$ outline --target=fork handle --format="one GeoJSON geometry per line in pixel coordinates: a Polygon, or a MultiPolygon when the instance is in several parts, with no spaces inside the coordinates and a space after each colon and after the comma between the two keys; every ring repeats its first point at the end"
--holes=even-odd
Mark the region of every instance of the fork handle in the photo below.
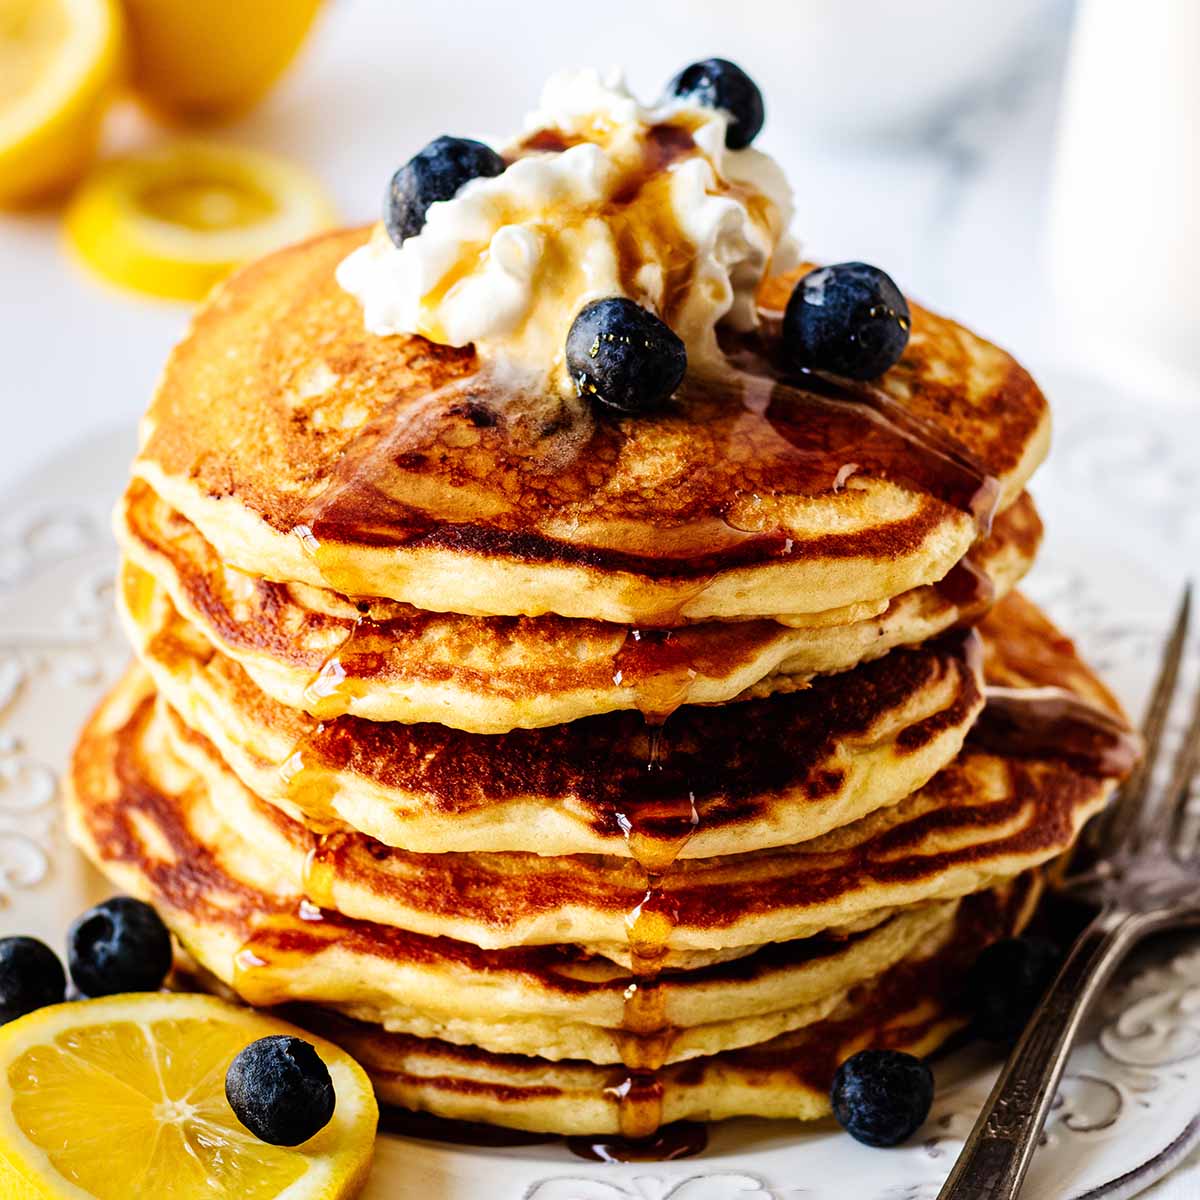
{"type": "Polygon", "coordinates": [[[1061,970],[1004,1067],[950,1175],[938,1196],[938,1200],[1016,1200],[1074,1041],[1085,1015],[1120,961],[1140,935],[1139,922],[1128,913],[1114,908],[1102,911],[1077,940],[1061,970]]]}

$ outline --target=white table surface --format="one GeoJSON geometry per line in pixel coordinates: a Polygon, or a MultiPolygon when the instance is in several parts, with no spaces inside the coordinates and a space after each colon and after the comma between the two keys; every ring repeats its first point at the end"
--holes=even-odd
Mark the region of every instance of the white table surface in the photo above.
{"type": "MultiPolygon", "coordinates": [[[[784,65],[757,67],[762,37],[745,21],[717,46],[711,29],[681,19],[672,44],[664,51],[659,38],[632,39],[632,20],[597,20],[594,7],[532,0],[518,7],[475,2],[418,6],[379,0],[336,0],[297,68],[259,110],[219,134],[303,160],[325,180],[347,221],[373,218],[391,169],[438,132],[501,133],[514,127],[550,68],[568,63],[629,63],[633,83],[648,96],[683,62],[718,50],[742,61],[765,85],[770,119],[760,143],[786,165],[797,192],[796,231],[814,258],[863,258],[886,267],[911,295],[966,322],[1052,377],[1064,369],[1103,375],[1104,364],[1073,362],[1060,341],[1043,267],[1042,238],[1062,59],[1070,12],[1063,0],[1044,0],[1044,13],[1010,58],[897,132],[876,132],[771,104],[771,79],[783,79],[784,65]]],[[[57,211],[0,216],[0,414],[0,489],[70,443],[99,429],[133,423],[144,406],[167,351],[185,327],[190,309],[113,292],[84,275],[64,254],[57,211]]],[[[1179,436],[1195,446],[1189,461],[1200,461],[1200,412],[1193,389],[1158,389],[1136,400],[1178,413],[1179,436]]],[[[1200,568],[1200,524],[1185,513],[1179,530],[1168,531],[1181,553],[1172,575],[1200,568]]],[[[111,137],[114,145],[147,143],[165,136],[128,110],[115,115],[111,137]]],[[[1200,1162],[1152,1190],[1157,1200],[1200,1196],[1200,1162]]],[[[1145,489],[1196,487],[1196,478],[1159,480],[1146,463],[1145,489]]]]}

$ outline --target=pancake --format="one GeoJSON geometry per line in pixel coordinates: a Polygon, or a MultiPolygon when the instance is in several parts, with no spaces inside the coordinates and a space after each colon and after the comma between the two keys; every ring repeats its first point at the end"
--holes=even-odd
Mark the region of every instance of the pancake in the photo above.
{"type": "Polygon", "coordinates": [[[980,613],[994,598],[1005,595],[1031,565],[1040,537],[1040,520],[1027,494],[999,517],[992,532],[945,581],[906,592],[879,611],[811,614],[808,626],[790,627],[768,620],[697,624],[663,632],[561,617],[473,617],[426,612],[396,602],[350,599],[325,589],[253,578],[225,564],[192,523],[164,503],[144,482],[133,480],[117,510],[117,534],[128,559],[154,576],[182,616],[220,651],[235,660],[269,697],[323,719],[347,713],[376,721],[435,722],[481,734],[552,725],[606,712],[635,708],[659,717],[682,704],[726,702],[751,689],[757,697],[880,657],[894,647],[922,642],[980,613]]]}
{"type": "MultiPolygon", "coordinates": [[[[73,834],[101,868],[121,886],[155,904],[197,962],[256,1005],[308,1000],[409,1033],[481,1046],[493,1052],[583,1057],[602,1064],[623,1061],[639,1034],[625,1028],[629,973],[565,945],[485,952],[472,944],[353,919],[309,904],[295,884],[277,839],[225,822],[203,779],[174,755],[145,677],[135,673],[115,691],[86,729],[75,758],[68,809],[73,834]]],[[[812,938],[770,946],[735,962],[660,976],[663,1019],[672,1027],[666,1061],[679,1061],[761,1041],[824,1018],[844,1000],[851,989],[912,955],[925,956],[953,936],[956,905],[920,905],[857,935],[812,938]]]]}
{"type": "MultiPolygon", "coordinates": [[[[448,348],[414,336],[379,337],[366,332],[358,304],[335,283],[334,268],[368,234],[362,229],[336,232],[280,251],[241,270],[214,293],[171,356],[147,416],[134,473],[196,525],[224,562],[253,575],[400,601],[422,609],[478,615],[560,615],[650,626],[705,619],[825,612],[858,603],[883,601],[942,578],[965,555],[994,508],[1013,502],[1047,449],[1048,406],[1031,378],[1010,356],[950,321],[913,305],[911,337],[903,358],[873,386],[809,376],[780,381],[768,364],[769,343],[730,346],[732,366],[720,377],[689,376],[670,407],[649,417],[597,420],[587,402],[532,386],[501,386],[468,348],[448,348]]],[[[793,280],[777,279],[764,289],[763,306],[780,309],[793,280]]]]}
{"type": "MultiPolygon", "coordinates": [[[[809,842],[759,852],[677,861],[654,885],[652,909],[669,915],[660,950],[745,954],[766,943],[872,926],[908,905],[959,898],[1039,865],[1068,849],[1084,821],[1103,804],[1115,780],[1070,761],[1006,756],[969,747],[920,791],[897,804],[809,842]]],[[[354,831],[316,835],[248,792],[205,741],[167,714],[160,738],[201,783],[221,818],[254,853],[270,860],[270,876],[286,875],[292,888],[325,910],[487,947],[570,942],[622,963],[631,963],[630,915],[645,906],[647,874],[637,862],[609,857],[485,853],[425,855],[390,849],[354,831]]]]}
{"type": "Polygon", "coordinates": [[[624,1070],[573,1060],[555,1062],[528,1056],[491,1054],[474,1047],[389,1033],[371,1024],[352,1022],[327,1011],[303,1008],[287,1015],[346,1047],[370,1074],[381,1102],[461,1120],[487,1122],[518,1129],[565,1134],[614,1134],[628,1130],[631,1116],[648,1128],[680,1121],[711,1121],[743,1116],[813,1120],[830,1115],[829,1088],[839,1062],[863,1048],[897,1049],[921,1056],[930,1054],[967,1023],[957,1004],[962,976],[985,945],[1025,928],[1038,892],[1037,880],[1022,878],[1012,889],[978,894],[961,907],[948,938],[899,963],[850,993],[824,1020],[755,1045],[669,1065],[654,1073],[649,1085],[624,1070]]]}
{"type": "Polygon", "coordinates": [[[635,712],[610,713],[550,728],[481,736],[434,724],[377,723],[350,716],[321,721],[268,698],[239,666],[220,653],[182,619],[151,577],[127,563],[117,591],[133,644],[163,694],[185,720],[210,740],[253,792],[320,827],[351,826],[385,843],[423,852],[513,850],[548,855],[596,852],[629,857],[631,829],[647,844],[687,840],[676,852],[682,859],[745,851],[816,836],[911,793],[954,757],[982,705],[975,635],[955,630],[921,647],[902,648],[847,673],[818,678],[805,690],[725,706],[680,708],[659,737],[635,712]],[[652,754],[658,771],[646,771],[652,754]]]}

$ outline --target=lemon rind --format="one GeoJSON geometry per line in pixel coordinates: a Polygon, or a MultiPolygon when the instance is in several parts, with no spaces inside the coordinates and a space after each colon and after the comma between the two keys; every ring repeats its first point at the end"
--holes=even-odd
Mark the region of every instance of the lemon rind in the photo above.
{"type": "Polygon", "coordinates": [[[219,1020],[254,1033],[255,1037],[292,1032],[313,1043],[328,1067],[335,1086],[337,1105],[332,1122],[342,1130],[335,1150],[326,1156],[311,1158],[308,1170],[276,1196],[274,1200],[336,1200],[357,1195],[369,1174],[378,1109],[372,1087],[364,1071],[349,1055],[324,1039],[296,1029],[279,1020],[205,995],[143,993],[49,1006],[0,1027],[0,1194],[7,1200],[67,1200],[95,1200],[92,1194],[60,1175],[45,1152],[27,1137],[13,1115],[13,1094],[6,1067],[26,1052],[72,1030],[106,1024],[134,1022],[148,1026],[159,1020],[219,1020]]]}

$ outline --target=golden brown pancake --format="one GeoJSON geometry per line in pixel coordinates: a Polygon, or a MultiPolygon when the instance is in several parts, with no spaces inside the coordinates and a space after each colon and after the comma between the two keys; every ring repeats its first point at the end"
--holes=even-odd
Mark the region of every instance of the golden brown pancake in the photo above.
{"type": "Polygon", "coordinates": [[[377,721],[436,722],[482,734],[557,724],[605,712],[635,708],[660,718],[682,704],[725,702],[752,688],[757,696],[802,684],[814,675],[845,670],[901,645],[920,643],[982,612],[992,600],[1007,593],[1031,564],[1040,538],[1041,524],[1027,494],[999,517],[992,532],[945,581],[899,595],[881,610],[839,624],[836,612],[820,623],[791,628],[769,620],[698,624],[671,630],[643,630],[615,624],[560,617],[472,617],[426,612],[391,601],[350,599],[323,588],[258,579],[225,565],[191,522],[165,504],[143,481],[133,480],[117,510],[117,531],[126,555],[165,588],[179,613],[215,647],[241,665],[259,687],[278,702],[325,719],[347,713],[377,721]]]}
{"type": "MultiPolygon", "coordinates": [[[[643,625],[672,625],[691,619],[809,614],[891,597],[942,578],[967,552],[995,503],[1013,502],[1047,448],[1048,416],[1044,397],[1013,358],[942,317],[912,305],[912,336],[903,358],[872,386],[812,377],[780,379],[767,364],[771,342],[730,347],[735,365],[718,379],[693,373],[667,410],[638,418],[597,417],[583,400],[499,384],[468,349],[447,348],[414,336],[379,337],[365,331],[359,306],[334,281],[334,268],[367,234],[351,229],[291,247],[244,268],[213,295],[171,357],[147,417],[135,473],[197,526],[225,562],[254,575],[398,600],[429,611],[506,615],[547,613],[643,625]]],[[[779,308],[791,280],[776,280],[765,289],[764,305],[779,308]]]]}
{"type": "Polygon", "coordinates": [[[134,646],[164,695],[189,724],[210,739],[247,785],[260,796],[319,826],[352,826],[388,844],[421,851],[520,850],[544,855],[595,852],[630,856],[629,829],[648,842],[686,840],[678,855],[689,858],[756,849],[818,835],[909,794],[954,757],[982,703],[974,634],[955,630],[921,647],[902,648],[844,674],[817,678],[808,689],[730,705],[680,709],[658,737],[637,712],[610,713],[548,728],[481,736],[436,724],[377,723],[350,716],[321,721],[272,700],[238,667],[183,621],[145,573],[127,564],[118,590],[134,646]],[[657,770],[646,770],[653,753],[657,770]]]}

